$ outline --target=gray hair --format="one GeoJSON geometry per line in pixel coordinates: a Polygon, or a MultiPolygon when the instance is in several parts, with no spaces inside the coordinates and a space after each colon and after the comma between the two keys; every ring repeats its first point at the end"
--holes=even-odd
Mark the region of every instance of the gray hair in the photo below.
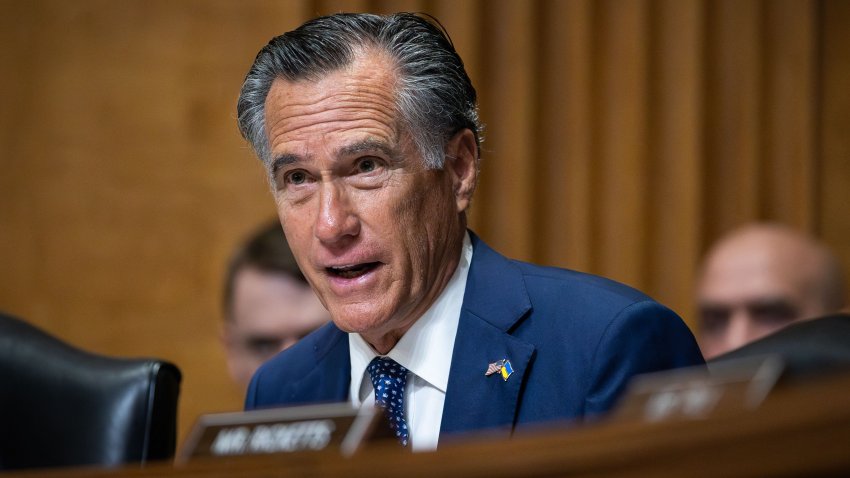
{"type": "Polygon", "coordinates": [[[339,14],[313,19],[294,30],[273,38],[258,54],[244,81],[237,104],[238,124],[242,136],[249,141],[260,159],[268,166],[271,161],[268,140],[265,129],[265,101],[274,80],[280,78],[290,81],[305,79],[316,80],[351,63],[362,48],[377,47],[387,52],[394,61],[398,72],[396,105],[402,124],[410,134],[429,168],[443,168],[445,144],[460,130],[471,129],[479,146],[481,126],[478,119],[477,94],[449,37],[441,27],[418,15],[406,13],[384,16],[365,14],[339,14]]]}

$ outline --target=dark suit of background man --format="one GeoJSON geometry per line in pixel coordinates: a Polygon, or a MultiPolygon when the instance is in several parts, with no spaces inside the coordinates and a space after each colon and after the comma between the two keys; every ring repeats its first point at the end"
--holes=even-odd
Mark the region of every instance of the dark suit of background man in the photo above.
{"type": "MultiPolygon", "coordinates": [[[[497,253],[467,229],[466,214],[477,182],[480,143],[476,93],[456,52],[442,30],[416,15],[339,14],[310,21],[293,31],[275,38],[259,53],[244,82],[238,105],[239,127],[267,168],[282,227],[300,267],[334,320],[262,366],[250,384],[245,408],[344,400],[369,407],[375,400],[368,366],[375,357],[388,356],[407,369],[403,416],[413,450],[434,449],[442,436],[486,428],[502,435],[527,424],[597,415],[609,409],[633,374],[703,363],[693,335],[675,313],[629,287],[598,277],[510,260],[497,253]]],[[[518,157],[515,168],[528,167],[518,157]]]]}

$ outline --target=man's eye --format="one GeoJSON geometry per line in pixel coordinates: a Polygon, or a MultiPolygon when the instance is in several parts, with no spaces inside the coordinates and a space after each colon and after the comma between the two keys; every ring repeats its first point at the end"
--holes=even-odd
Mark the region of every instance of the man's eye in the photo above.
{"type": "Polygon", "coordinates": [[[297,170],[287,173],[285,177],[285,182],[288,184],[298,185],[306,183],[308,178],[306,173],[303,171],[297,170]]]}
{"type": "Polygon", "coordinates": [[[362,173],[366,173],[371,172],[377,169],[378,165],[377,161],[373,158],[364,158],[359,160],[357,164],[357,168],[358,172],[362,173]]]}
{"type": "Polygon", "coordinates": [[[763,324],[776,325],[784,324],[795,320],[800,314],[793,305],[785,303],[778,303],[774,304],[766,304],[753,306],[751,312],[755,320],[763,324]]]}
{"type": "Polygon", "coordinates": [[[702,332],[715,332],[719,331],[725,327],[729,319],[730,311],[722,308],[714,307],[701,307],[699,313],[702,332]]]}
{"type": "Polygon", "coordinates": [[[283,341],[282,339],[261,337],[256,337],[247,339],[246,347],[251,353],[258,357],[267,358],[278,352],[281,348],[283,341]]]}

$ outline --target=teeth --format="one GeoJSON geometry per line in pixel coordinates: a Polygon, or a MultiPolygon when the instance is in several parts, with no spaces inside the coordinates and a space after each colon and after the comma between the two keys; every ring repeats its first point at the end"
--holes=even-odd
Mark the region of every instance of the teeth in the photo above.
{"type": "Polygon", "coordinates": [[[358,265],[340,266],[334,266],[328,267],[328,270],[335,275],[344,278],[354,278],[359,276],[365,273],[372,268],[372,264],[356,264],[358,265]]]}

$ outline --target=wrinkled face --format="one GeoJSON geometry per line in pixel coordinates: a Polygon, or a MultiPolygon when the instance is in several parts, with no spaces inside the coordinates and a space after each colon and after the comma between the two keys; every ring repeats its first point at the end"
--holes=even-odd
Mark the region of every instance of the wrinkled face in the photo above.
{"type": "Polygon", "coordinates": [[[701,331],[700,345],[705,358],[709,359],[742,346],[776,331],[794,321],[815,316],[823,312],[822,306],[816,295],[811,294],[809,265],[789,257],[781,257],[767,247],[757,248],[739,247],[722,251],[707,262],[705,271],[698,288],[698,303],[701,331]]]}
{"type": "Polygon", "coordinates": [[[309,333],[330,320],[329,315],[308,285],[287,275],[262,271],[252,268],[242,268],[234,276],[232,306],[229,320],[225,323],[224,340],[226,346],[228,367],[234,380],[246,387],[253,374],[261,364],[283,349],[287,348],[309,333]]]}
{"type": "MultiPolygon", "coordinates": [[[[351,65],[315,81],[307,80],[290,83],[282,79],[275,80],[266,101],[266,124],[272,159],[270,170],[279,217],[298,264],[337,324],[344,331],[359,333],[381,353],[385,353],[439,295],[458,263],[465,226],[464,212],[472,191],[463,180],[474,173],[475,165],[449,160],[444,170],[425,169],[421,155],[399,123],[394,100],[394,76],[388,60],[380,54],[362,53],[351,65]]],[[[470,134],[458,134],[447,147],[449,155],[466,157],[470,134]]]]}

